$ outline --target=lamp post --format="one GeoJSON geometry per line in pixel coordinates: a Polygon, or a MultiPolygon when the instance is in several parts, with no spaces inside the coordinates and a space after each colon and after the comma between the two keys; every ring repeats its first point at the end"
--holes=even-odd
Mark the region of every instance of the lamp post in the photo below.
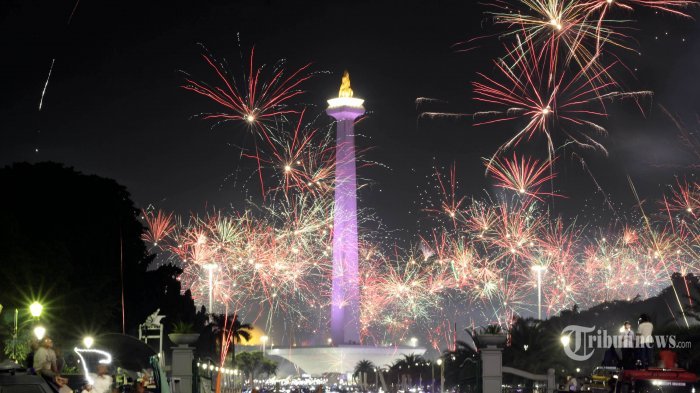
{"type": "Polygon", "coordinates": [[[538,300],[538,319],[542,321],[542,274],[546,269],[546,267],[542,265],[533,265],[531,269],[537,273],[538,300]]]}
{"type": "Polygon", "coordinates": [[[440,367],[440,393],[444,393],[444,362],[442,358],[437,359],[437,363],[440,367]]]}
{"type": "Polygon", "coordinates": [[[217,265],[213,263],[204,264],[204,268],[208,271],[208,312],[213,315],[213,272],[217,269],[217,265]]]}
{"type": "Polygon", "coordinates": [[[260,338],[262,344],[262,348],[263,356],[265,356],[266,350],[266,344],[269,338],[267,335],[265,335],[260,338]]]}
{"type": "Polygon", "coordinates": [[[380,372],[381,371],[376,368],[374,368],[373,371],[374,371],[375,379],[375,389],[379,390],[378,389],[379,385],[378,384],[378,372],[380,372]]]}

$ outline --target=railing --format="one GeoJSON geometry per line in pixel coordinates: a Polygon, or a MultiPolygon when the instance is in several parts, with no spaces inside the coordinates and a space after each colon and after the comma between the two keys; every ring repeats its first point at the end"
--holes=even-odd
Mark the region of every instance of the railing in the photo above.
{"type": "MultiPolygon", "coordinates": [[[[535,374],[522,370],[516,369],[511,367],[503,366],[501,372],[517,376],[528,380],[545,383],[547,393],[551,393],[555,391],[556,385],[554,369],[548,369],[546,374],[535,374]]],[[[513,388],[504,388],[502,392],[506,393],[517,392],[529,393],[537,390],[530,388],[511,387],[513,388]]]]}
{"type": "Polygon", "coordinates": [[[211,360],[193,360],[193,382],[192,393],[211,393],[216,391],[216,387],[217,379],[220,373],[220,393],[233,393],[241,391],[241,385],[243,376],[234,374],[228,369],[224,372],[217,370],[217,366],[212,363],[211,360]]]}

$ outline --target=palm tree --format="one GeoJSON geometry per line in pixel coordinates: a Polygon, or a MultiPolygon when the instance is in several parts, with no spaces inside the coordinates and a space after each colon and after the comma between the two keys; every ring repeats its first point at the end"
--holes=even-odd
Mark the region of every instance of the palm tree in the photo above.
{"type": "Polygon", "coordinates": [[[480,357],[479,352],[471,345],[463,341],[457,340],[454,351],[445,351],[442,358],[445,376],[445,385],[449,387],[457,386],[460,391],[464,391],[465,386],[474,385],[478,382],[480,357]]]}
{"type": "MultiPolygon", "coordinates": [[[[221,334],[218,347],[220,348],[220,366],[223,367],[228,356],[229,349],[232,350],[233,359],[235,359],[235,345],[236,341],[240,342],[241,339],[250,340],[251,336],[250,331],[254,328],[248,323],[241,323],[236,313],[232,318],[226,314],[219,314],[217,315],[212,315],[212,322],[211,324],[212,330],[218,341],[219,333],[221,334]]],[[[220,393],[221,376],[220,372],[217,377],[216,389],[216,393],[220,393]]]]}
{"type": "Polygon", "coordinates": [[[390,371],[394,374],[398,381],[402,381],[405,379],[406,383],[413,385],[413,381],[416,381],[422,378],[424,373],[428,373],[426,371],[428,362],[421,356],[411,353],[413,354],[404,354],[403,358],[395,361],[394,364],[390,367],[390,371]]]}
{"type": "Polygon", "coordinates": [[[504,349],[503,356],[504,364],[513,367],[535,373],[540,373],[545,372],[548,365],[560,349],[559,347],[552,347],[550,338],[545,330],[542,322],[533,318],[517,318],[513,322],[509,331],[511,338],[511,345],[504,349]]]}
{"type": "Polygon", "coordinates": [[[375,374],[376,367],[371,361],[367,360],[360,360],[356,365],[354,370],[353,377],[354,381],[358,379],[356,378],[360,378],[360,383],[363,384],[367,381],[362,380],[362,375],[364,374],[368,376],[375,374]]]}
{"type": "MultiPolygon", "coordinates": [[[[221,343],[226,345],[226,341],[230,341],[230,347],[232,358],[235,358],[235,346],[236,342],[240,343],[243,340],[250,340],[253,327],[250,323],[241,323],[236,313],[233,317],[223,314],[212,315],[212,330],[215,335],[221,335],[221,341],[218,342],[218,347],[222,348],[221,343]]],[[[227,353],[229,348],[226,348],[227,353]]]]}

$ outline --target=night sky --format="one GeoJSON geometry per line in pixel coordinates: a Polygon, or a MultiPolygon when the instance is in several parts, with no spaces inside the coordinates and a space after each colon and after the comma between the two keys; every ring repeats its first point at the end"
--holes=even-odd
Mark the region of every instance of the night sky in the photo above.
{"type": "MultiPolygon", "coordinates": [[[[514,131],[514,126],[472,127],[472,118],[423,120],[415,103],[417,97],[435,97],[449,102],[420,110],[471,113],[479,109],[472,101],[471,85],[477,71],[492,71],[491,59],[503,50],[496,38],[483,40],[480,48],[464,53],[455,51],[455,43],[494,32],[476,1],[229,1],[219,0],[175,1],[108,1],[74,0],[35,1],[7,0],[0,5],[0,40],[3,50],[0,59],[0,165],[21,161],[59,161],[86,173],[113,178],[127,186],[138,206],[154,205],[181,213],[201,211],[208,206],[241,206],[244,180],[254,168],[241,156],[237,146],[250,146],[253,140],[245,128],[231,123],[217,127],[192,115],[218,109],[211,101],[181,89],[184,70],[195,76],[212,76],[200,56],[202,43],[218,57],[238,65],[240,54],[255,45],[258,62],[271,64],[284,57],[292,69],[312,61],[314,70],[324,71],[307,84],[301,103],[315,105],[310,112],[322,113],[326,99],[336,95],[343,69],[350,70],[355,95],[364,98],[370,116],[358,126],[360,148],[368,148],[366,159],[384,164],[361,169],[360,175],[373,183],[361,192],[361,206],[375,210],[389,229],[404,228],[408,235],[419,229],[421,191],[431,191],[427,178],[437,167],[455,164],[464,194],[480,195],[493,190],[484,175],[481,158],[490,156],[514,131]],[[56,59],[40,112],[37,108],[52,60],[56,59]]],[[[622,15],[637,20],[630,32],[642,54],[617,51],[631,72],[618,72],[621,83],[632,90],[655,90],[655,97],[641,104],[645,114],[629,102],[609,104],[609,119],[602,121],[611,133],[604,141],[611,154],[583,153],[593,174],[621,211],[629,208],[634,201],[626,178],[629,174],[644,199],[655,202],[676,175],[691,175],[692,156],[680,144],[677,130],[658,106],[664,105],[693,129],[699,127],[695,117],[700,111],[700,31],[696,22],[651,12],[622,15]]],[[[557,191],[569,197],[555,201],[554,211],[569,216],[611,216],[590,178],[567,149],[557,163],[557,191]]],[[[544,156],[545,147],[541,140],[534,140],[526,150],[544,156]]]]}

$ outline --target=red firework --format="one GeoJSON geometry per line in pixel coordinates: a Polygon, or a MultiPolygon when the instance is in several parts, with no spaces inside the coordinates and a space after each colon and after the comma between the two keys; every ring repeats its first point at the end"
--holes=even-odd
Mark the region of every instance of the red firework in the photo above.
{"type": "Polygon", "coordinates": [[[672,188],[671,193],[668,198],[664,196],[663,200],[664,210],[670,212],[684,212],[693,216],[694,218],[700,211],[700,186],[696,183],[689,183],[685,180],[681,181],[677,180],[676,187],[672,188]]]}
{"type": "Polygon", "coordinates": [[[142,211],[142,216],[146,223],[146,229],[142,236],[142,239],[147,242],[152,244],[157,247],[159,242],[168,236],[175,226],[173,219],[173,213],[165,214],[159,210],[156,214],[152,211],[146,211],[142,211]]]}
{"type": "Polygon", "coordinates": [[[263,78],[264,72],[264,66],[254,66],[254,47],[250,53],[248,64],[248,74],[244,76],[240,84],[228,74],[223,65],[210,55],[206,54],[201,55],[207,63],[214,71],[218,79],[218,85],[212,85],[185,77],[186,83],[183,88],[204,96],[224,107],[223,111],[204,115],[204,119],[235,120],[242,120],[264,132],[264,122],[278,116],[298,112],[291,109],[286,109],[285,104],[291,99],[303,93],[298,87],[312,76],[306,72],[311,64],[307,64],[287,75],[284,68],[280,66],[274,68],[269,78],[263,78]]]}
{"type": "Polygon", "coordinates": [[[581,147],[607,152],[604,146],[594,138],[597,134],[606,134],[606,129],[593,121],[607,116],[604,99],[636,97],[652,94],[648,92],[627,93],[613,90],[618,86],[614,81],[606,81],[604,77],[615,63],[599,69],[594,75],[587,75],[583,70],[573,73],[561,72],[539,63],[533,49],[526,50],[522,46],[511,49],[506,58],[495,61],[495,65],[500,77],[494,78],[479,73],[483,81],[473,82],[475,100],[494,105],[496,110],[478,112],[473,116],[488,118],[476,123],[477,126],[510,121],[520,121],[526,124],[502,145],[490,160],[489,165],[498,153],[538,134],[545,136],[548,146],[549,160],[553,158],[557,145],[555,139],[567,143],[572,143],[581,147]]]}
{"type": "Polygon", "coordinates": [[[498,181],[495,186],[515,191],[519,194],[533,197],[541,201],[543,196],[562,196],[551,192],[545,192],[541,191],[542,186],[547,182],[555,178],[555,174],[552,170],[552,164],[554,160],[550,160],[541,162],[540,160],[522,157],[518,158],[514,152],[512,160],[499,158],[486,165],[487,172],[492,174],[494,178],[498,181]]]}

